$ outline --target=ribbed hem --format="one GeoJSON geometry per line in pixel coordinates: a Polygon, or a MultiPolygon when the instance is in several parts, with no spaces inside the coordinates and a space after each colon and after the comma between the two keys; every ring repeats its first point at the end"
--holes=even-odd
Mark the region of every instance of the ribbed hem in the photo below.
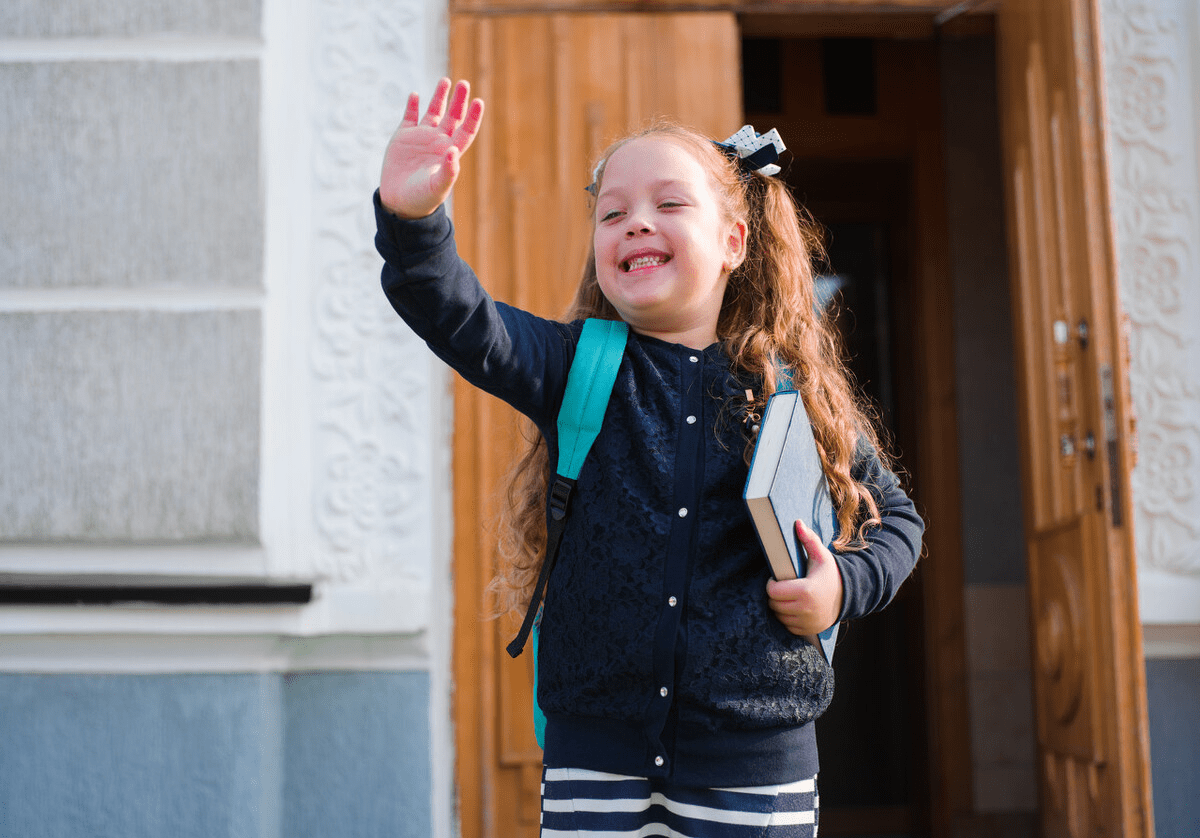
{"type": "Polygon", "coordinates": [[[548,716],[546,728],[544,762],[547,767],[570,767],[652,778],[660,777],[680,785],[711,788],[777,784],[810,778],[818,773],[819,766],[814,723],[786,729],[711,732],[679,728],[673,749],[657,749],[637,727],[614,720],[568,716],[548,716]],[[664,757],[662,767],[655,764],[658,756],[664,757]]]}

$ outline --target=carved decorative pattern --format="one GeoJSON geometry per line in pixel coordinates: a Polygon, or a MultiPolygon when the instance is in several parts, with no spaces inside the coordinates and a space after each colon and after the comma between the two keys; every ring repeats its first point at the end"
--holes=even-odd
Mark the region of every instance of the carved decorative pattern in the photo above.
{"type": "Polygon", "coordinates": [[[1037,661],[1048,701],[1058,725],[1070,725],[1077,715],[1083,698],[1084,672],[1087,665],[1082,643],[1083,635],[1081,624],[1083,607],[1075,572],[1071,564],[1061,553],[1054,551],[1045,557],[1039,587],[1040,611],[1037,617],[1037,661]]]}
{"type": "Polygon", "coordinates": [[[1200,248],[1195,120],[1190,87],[1193,72],[1187,22],[1192,0],[1149,3],[1132,0],[1104,0],[1103,13],[1112,188],[1123,305],[1130,322],[1131,388],[1139,435],[1138,464],[1132,476],[1138,563],[1162,571],[1200,577],[1200,497],[1194,475],[1200,462],[1200,285],[1196,255],[1200,248]]]}
{"type": "Polygon", "coordinates": [[[317,551],[317,572],[329,579],[426,577],[428,561],[411,543],[430,524],[424,519],[429,476],[420,456],[431,445],[426,422],[418,411],[430,398],[429,366],[423,345],[402,325],[385,301],[378,285],[379,259],[373,248],[374,222],[370,202],[384,146],[403,111],[408,85],[418,86],[427,11],[420,0],[318,0],[314,5],[313,79],[315,88],[313,242],[316,275],[313,302],[314,343],[310,352],[316,426],[314,491],[317,527],[323,543],[317,551]]]}

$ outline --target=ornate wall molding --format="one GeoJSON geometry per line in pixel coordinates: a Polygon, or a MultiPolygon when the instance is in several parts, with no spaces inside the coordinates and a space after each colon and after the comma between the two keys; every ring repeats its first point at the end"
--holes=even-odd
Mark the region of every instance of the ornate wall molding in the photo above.
{"type": "Polygon", "coordinates": [[[1192,0],[1105,0],[1103,6],[1111,178],[1122,302],[1130,324],[1131,389],[1138,425],[1139,453],[1132,479],[1139,566],[1145,572],[1181,575],[1200,582],[1200,489],[1196,472],[1200,467],[1200,278],[1197,274],[1200,245],[1200,182],[1197,178],[1196,114],[1194,104],[1196,34],[1192,29],[1192,0]]]}
{"type": "Polygon", "coordinates": [[[430,31],[425,18],[435,12],[420,0],[315,0],[313,7],[314,168],[313,217],[314,284],[311,365],[315,419],[314,513],[321,544],[316,553],[317,574],[341,582],[369,579],[373,584],[404,580],[424,586],[429,570],[431,517],[430,452],[435,441],[428,422],[432,369],[426,348],[398,319],[384,299],[378,283],[380,261],[373,247],[374,220],[370,203],[384,147],[403,112],[408,90],[425,88],[423,63],[430,31]]]}

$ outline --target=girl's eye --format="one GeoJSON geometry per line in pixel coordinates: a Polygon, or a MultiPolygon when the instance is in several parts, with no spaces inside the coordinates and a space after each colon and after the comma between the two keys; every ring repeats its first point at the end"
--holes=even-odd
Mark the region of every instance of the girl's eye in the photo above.
{"type": "Polygon", "coordinates": [[[601,221],[608,221],[613,219],[617,217],[621,214],[619,210],[612,210],[602,216],[601,221]]]}
{"type": "Polygon", "coordinates": [[[665,201],[660,204],[660,208],[674,208],[682,206],[683,204],[679,202],[673,201],[665,201]]]}

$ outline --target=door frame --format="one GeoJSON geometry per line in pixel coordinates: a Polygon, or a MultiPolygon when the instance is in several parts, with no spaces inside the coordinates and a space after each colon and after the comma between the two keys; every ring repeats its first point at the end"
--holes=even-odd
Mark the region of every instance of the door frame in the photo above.
{"type": "MultiPolygon", "coordinates": [[[[963,598],[954,381],[953,313],[949,294],[919,293],[912,315],[914,347],[928,389],[918,396],[920,419],[928,429],[928,438],[943,442],[917,453],[916,470],[927,476],[920,490],[926,508],[938,510],[938,526],[929,529],[922,577],[926,614],[927,689],[931,707],[929,725],[931,814],[933,835],[946,836],[973,810],[963,598]]],[[[477,558],[490,552],[478,522],[484,518],[477,484],[501,476],[479,466],[489,446],[490,406],[481,406],[470,415],[456,409],[454,470],[471,478],[454,481],[456,529],[455,702],[458,797],[464,810],[482,805],[498,792],[482,766],[469,764],[480,754],[494,750],[485,740],[495,734],[495,711],[483,691],[496,689],[490,666],[479,665],[490,655],[480,646],[476,602],[471,593],[485,588],[490,567],[481,566],[477,558]]],[[[806,2],[774,2],[769,9],[794,22],[802,18],[807,34],[860,36],[935,33],[934,16],[964,6],[952,0],[921,2],[917,0],[835,0],[822,4],[822,14],[811,14],[806,2]]],[[[557,0],[451,0],[451,68],[464,66],[454,47],[466,22],[499,15],[608,11],[617,14],[681,10],[679,3],[644,0],[634,8],[622,1],[557,0]]],[[[934,228],[946,229],[941,184],[932,176],[916,188],[922,218],[938,219],[918,245],[928,276],[917,279],[918,289],[948,288],[948,254],[944,235],[939,237],[934,228]]],[[[762,10],[762,4],[700,0],[678,12],[762,10]]],[[[990,16],[967,13],[948,20],[945,31],[973,31],[990,26],[990,16]]],[[[1102,306],[1108,313],[1121,310],[1117,286],[1114,280],[1096,283],[1102,306]]],[[[1094,72],[1081,77],[1090,101],[1100,101],[1099,76],[1094,72]]],[[[1117,562],[1132,566],[1132,543],[1114,546],[1117,562]]],[[[1132,625],[1115,627],[1124,636],[1141,635],[1133,598],[1132,625]]],[[[1144,684],[1135,699],[1134,716],[1145,718],[1144,684]]],[[[1119,374],[1118,397],[1128,406],[1126,377],[1119,374]]],[[[462,404],[475,397],[459,382],[455,395],[462,404]]],[[[1003,1],[975,4],[976,9],[1003,11],[1003,1]]],[[[1103,155],[1095,163],[1100,184],[1106,183],[1103,155]]],[[[463,817],[463,836],[491,834],[474,830],[463,817]]],[[[1096,0],[1071,0],[1093,9],[1096,0]]]]}

